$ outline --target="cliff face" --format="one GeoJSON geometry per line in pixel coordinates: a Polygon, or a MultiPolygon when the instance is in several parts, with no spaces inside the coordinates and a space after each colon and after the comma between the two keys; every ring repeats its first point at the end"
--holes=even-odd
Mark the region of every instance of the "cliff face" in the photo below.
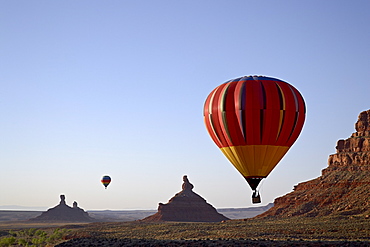
{"type": "Polygon", "coordinates": [[[228,218],[217,212],[215,208],[211,205],[207,203],[205,199],[200,196],[192,191],[194,186],[188,180],[187,176],[184,176],[183,179],[182,191],[178,193],[173,197],[169,200],[170,201],[166,204],[159,203],[158,209],[157,213],[146,218],[141,221],[167,221],[190,222],[219,222],[224,220],[228,220],[228,218]]]}
{"type": "Polygon", "coordinates": [[[356,132],[351,135],[351,137],[345,140],[339,140],[336,147],[337,153],[329,156],[328,165],[329,165],[327,169],[323,170],[323,175],[335,171],[370,171],[370,110],[361,112],[355,125],[356,132]]]}
{"type": "Polygon", "coordinates": [[[30,219],[30,221],[39,221],[44,222],[48,221],[69,222],[91,222],[95,220],[89,216],[87,212],[77,206],[77,202],[73,202],[73,207],[68,206],[65,201],[65,196],[61,194],[60,198],[61,200],[59,204],[53,208],[48,209],[47,211],[42,213],[40,216],[30,219]]]}
{"type": "Polygon", "coordinates": [[[361,112],[355,125],[356,132],[351,135],[348,139],[337,141],[336,153],[329,156],[328,161],[328,167],[322,171],[322,175],[315,179],[301,183],[294,187],[294,191],[284,196],[275,199],[273,208],[256,217],[279,217],[304,216],[309,217],[331,215],[363,215],[369,218],[370,210],[370,110],[361,112]]]}

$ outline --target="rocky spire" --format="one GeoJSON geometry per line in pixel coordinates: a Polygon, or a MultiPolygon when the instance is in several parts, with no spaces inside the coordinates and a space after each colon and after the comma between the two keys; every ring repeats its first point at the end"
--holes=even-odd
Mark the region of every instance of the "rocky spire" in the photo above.
{"type": "Polygon", "coordinates": [[[185,176],[184,174],[183,178],[182,191],[184,192],[190,190],[191,192],[194,187],[189,181],[186,174],[185,176]]]}
{"type": "Polygon", "coordinates": [[[65,195],[60,195],[60,201],[59,205],[66,205],[65,199],[65,195]]]}
{"type": "Polygon", "coordinates": [[[219,222],[224,220],[228,220],[228,218],[217,212],[215,208],[211,205],[206,202],[207,201],[193,191],[192,191],[194,187],[189,181],[186,175],[183,178],[182,190],[169,200],[168,204],[159,203],[158,209],[157,213],[146,218],[141,221],[165,221],[200,222],[219,222]]]}

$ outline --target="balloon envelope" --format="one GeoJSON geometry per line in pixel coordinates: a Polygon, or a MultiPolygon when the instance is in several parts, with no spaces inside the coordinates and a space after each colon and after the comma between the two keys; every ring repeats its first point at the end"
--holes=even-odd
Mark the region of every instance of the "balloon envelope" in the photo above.
{"type": "Polygon", "coordinates": [[[106,176],[108,175],[104,176],[103,177],[101,180],[102,183],[105,187],[106,189],[109,184],[110,184],[111,180],[110,176],[106,176]]]}
{"type": "Polygon", "coordinates": [[[293,144],[298,137],[302,129],[305,118],[305,105],[304,100],[298,90],[291,85],[281,80],[269,77],[257,76],[247,76],[228,81],[214,89],[206,99],[204,107],[204,122],[211,138],[229,160],[247,181],[253,190],[256,189],[261,179],[267,177],[268,175],[282,158],[293,144]]]}

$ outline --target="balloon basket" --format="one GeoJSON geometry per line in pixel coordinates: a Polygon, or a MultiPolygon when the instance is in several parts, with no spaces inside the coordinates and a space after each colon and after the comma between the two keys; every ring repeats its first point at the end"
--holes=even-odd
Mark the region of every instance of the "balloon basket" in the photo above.
{"type": "Polygon", "coordinates": [[[261,199],[260,194],[256,191],[255,191],[252,196],[252,203],[254,204],[261,203],[261,199]]]}

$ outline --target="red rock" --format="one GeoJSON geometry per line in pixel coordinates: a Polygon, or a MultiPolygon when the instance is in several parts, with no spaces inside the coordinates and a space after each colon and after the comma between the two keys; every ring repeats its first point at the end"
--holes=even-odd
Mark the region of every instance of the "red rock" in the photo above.
{"type": "Polygon", "coordinates": [[[189,181],[186,175],[183,178],[182,191],[178,193],[173,197],[169,200],[170,201],[166,204],[159,203],[158,212],[155,214],[145,218],[141,221],[166,221],[189,222],[220,222],[229,219],[223,215],[217,212],[213,206],[206,202],[207,201],[191,190],[195,187],[189,182],[189,181]]]}
{"type": "Polygon", "coordinates": [[[355,125],[356,132],[351,135],[347,140],[338,140],[335,154],[331,154],[328,159],[328,167],[322,170],[322,175],[315,179],[300,183],[294,187],[294,191],[281,197],[275,199],[273,207],[264,213],[255,217],[277,217],[281,218],[295,216],[306,216],[308,217],[330,215],[368,215],[370,212],[370,117],[370,110],[361,112],[355,125]]]}

